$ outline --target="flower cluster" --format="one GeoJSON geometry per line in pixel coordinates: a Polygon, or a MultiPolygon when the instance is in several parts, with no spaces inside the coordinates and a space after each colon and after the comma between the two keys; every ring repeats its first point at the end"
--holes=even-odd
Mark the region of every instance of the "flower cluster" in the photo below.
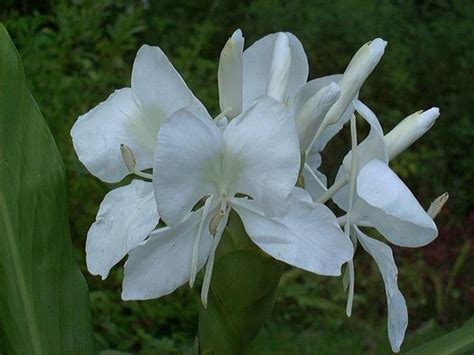
{"type": "Polygon", "coordinates": [[[238,29],[230,38],[221,52],[218,73],[220,114],[213,119],[204,106],[193,94],[160,48],[143,45],[138,52],[133,66],[131,86],[116,91],[105,101],[79,118],[71,130],[74,146],[80,160],[90,172],[105,182],[116,183],[131,173],[135,177],[130,184],[114,189],[105,196],[95,221],[88,232],[86,247],[88,268],[91,273],[106,278],[111,268],[128,254],[125,265],[122,298],[126,300],[156,298],[170,293],[187,282],[193,287],[198,272],[205,267],[201,298],[206,307],[215,254],[232,209],[239,215],[251,240],[268,255],[283,262],[321,275],[338,276],[345,263],[345,286],[348,290],[347,315],[351,313],[354,290],[354,251],[358,243],[374,259],[382,275],[387,296],[389,336],[393,351],[399,351],[408,322],[406,303],[397,285],[397,270],[390,246],[369,236],[362,229],[374,228],[391,243],[406,247],[419,247],[432,241],[438,233],[433,219],[447,199],[447,195],[440,196],[426,212],[407,187],[389,167],[389,161],[407,148],[431,127],[439,115],[438,108],[412,114],[385,136],[376,115],[358,99],[359,89],[383,56],[386,43],[380,38],[361,46],[342,75],[333,75],[308,81],[308,61],[302,45],[292,33],[275,33],[262,38],[245,50],[242,32],[238,29]],[[326,176],[320,171],[321,159],[320,153],[347,122],[351,132],[351,148],[342,162],[334,183],[328,188],[326,176]],[[369,134],[359,143],[356,114],[369,125],[369,134]],[[324,203],[332,200],[346,213],[338,218],[324,203]]]}

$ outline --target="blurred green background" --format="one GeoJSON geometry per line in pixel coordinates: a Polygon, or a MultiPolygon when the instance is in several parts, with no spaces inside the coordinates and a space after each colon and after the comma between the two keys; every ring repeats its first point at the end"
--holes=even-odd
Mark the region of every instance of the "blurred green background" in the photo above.
{"type": "MultiPolygon", "coordinates": [[[[427,0],[419,1],[322,1],[318,0],[194,1],[172,0],[154,1],[99,0],[53,1],[1,0],[0,17],[20,51],[32,92],[49,124],[64,159],[68,175],[71,228],[78,260],[90,286],[95,330],[100,349],[115,349],[142,353],[179,354],[190,351],[197,324],[198,295],[184,286],[171,295],[158,300],[143,302],[121,302],[120,297],[122,270],[117,266],[105,282],[85,272],[84,238],[105,193],[115,187],[101,182],[86,171],[74,153],[69,132],[77,117],[102,101],[115,89],[129,85],[132,63],[139,46],[145,43],[161,47],[195,93],[214,115],[218,113],[216,76],[219,53],[228,36],[238,27],[243,30],[247,46],[265,34],[282,30],[293,32],[300,38],[308,54],[311,78],[342,72],[357,49],[364,43],[376,37],[382,37],[389,43],[382,61],[361,91],[361,99],[377,113],[386,132],[405,116],[421,109],[439,105],[442,114],[433,129],[412,148],[393,161],[392,166],[411,188],[425,208],[441,192],[450,191],[450,200],[437,220],[441,234],[433,244],[420,250],[393,248],[399,268],[399,285],[408,302],[410,322],[403,351],[457,328],[474,313],[474,270],[473,259],[474,209],[474,128],[472,114],[474,110],[474,3],[470,1],[427,0]]],[[[386,331],[386,300],[380,275],[371,259],[359,249],[356,259],[356,296],[352,319],[345,318],[345,297],[340,279],[319,277],[294,269],[284,273],[273,316],[253,346],[252,354],[285,354],[390,353],[386,331]]],[[[333,175],[348,138],[343,133],[325,152],[327,170],[333,175]]]]}

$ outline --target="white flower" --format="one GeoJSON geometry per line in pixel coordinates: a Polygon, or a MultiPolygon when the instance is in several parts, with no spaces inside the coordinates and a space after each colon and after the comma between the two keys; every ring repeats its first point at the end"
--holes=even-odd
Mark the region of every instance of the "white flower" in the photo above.
{"type": "MultiPolygon", "coordinates": [[[[132,70],[131,88],[124,88],[116,91],[106,100],[90,111],[78,118],[71,131],[74,147],[80,160],[90,172],[105,182],[118,182],[131,172],[148,178],[152,176],[141,171],[153,167],[156,138],[160,125],[167,116],[179,109],[186,106],[189,111],[202,115],[208,114],[206,110],[191,92],[160,48],[143,45],[138,52],[132,70]]],[[[89,230],[86,245],[88,270],[93,274],[107,277],[110,269],[134,247],[148,236],[156,226],[159,220],[151,182],[133,180],[131,184],[114,190],[107,194],[100,206],[96,221],[89,230]]]]}
{"type": "Polygon", "coordinates": [[[362,85],[378,64],[384,52],[387,42],[378,38],[363,45],[356,53],[350,62],[343,74],[332,75],[312,80],[305,85],[300,91],[295,101],[295,106],[301,106],[301,102],[321,91],[326,87],[337,84],[339,88],[340,94],[335,102],[330,108],[325,115],[320,115],[316,118],[318,123],[313,126],[317,129],[307,133],[311,143],[302,146],[305,150],[307,158],[303,175],[308,184],[307,189],[314,196],[319,196],[324,193],[326,182],[326,177],[318,171],[321,164],[320,152],[325,148],[327,144],[342,128],[344,124],[348,122],[354,112],[353,101],[357,99],[362,85]]]}
{"type": "Polygon", "coordinates": [[[310,196],[303,190],[295,187],[299,168],[299,152],[297,136],[291,115],[279,104],[269,97],[262,97],[230,122],[225,128],[221,129],[206,115],[197,115],[185,109],[177,111],[164,122],[158,136],[158,143],[155,160],[154,183],[157,204],[161,217],[169,227],[159,229],[132,252],[126,263],[122,298],[127,299],[146,299],[159,297],[171,292],[188,280],[193,284],[197,272],[207,263],[202,292],[202,302],[206,305],[215,252],[225,227],[230,210],[234,209],[243,221],[246,230],[253,242],[271,256],[295,266],[324,275],[339,275],[341,264],[352,258],[353,246],[343,235],[332,212],[322,204],[313,203],[310,196]],[[194,206],[204,198],[204,206],[193,211],[194,206]]]}
{"type": "MultiPolygon", "coordinates": [[[[399,246],[408,247],[418,247],[428,244],[438,236],[437,228],[431,217],[421,206],[408,188],[388,166],[389,156],[382,129],[374,113],[367,107],[359,101],[355,101],[354,105],[357,111],[370,124],[370,133],[366,139],[345,157],[335,181],[350,180],[354,175],[353,186],[347,185],[334,195],[333,200],[347,213],[342,222],[346,222],[346,228],[350,228],[354,243],[358,240],[366,251],[374,258],[382,275],[385,286],[388,308],[388,330],[390,343],[394,352],[399,352],[408,323],[408,316],[406,303],[397,285],[397,270],[390,247],[383,243],[367,236],[360,230],[359,226],[376,228],[388,241],[399,246]]],[[[348,268],[350,285],[347,313],[351,313],[354,285],[354,276],[353,263],[349,262],[348,268]]],[[[399,138],[403,141],[410,141],[405,139],[399,138]]]]}
{"type": "Polygon", "coordinates": [[[335,81],[318,80],[306,83],[308,76],[308,62],[305,52],[301,43],[293,34],[280,32],[268,35],[258,40],[244,51],[243,49],[244,41],[241,30],[236,30],[222,50],[219,65],[219,95],[222,114],[231,119],[239,112],[248,107],[260,96],[266,94],[285,104],[294,117],[302,153],[308,148],[322,121],[333,104],[338,100],[340,93],[339,88],[335,81]]]}

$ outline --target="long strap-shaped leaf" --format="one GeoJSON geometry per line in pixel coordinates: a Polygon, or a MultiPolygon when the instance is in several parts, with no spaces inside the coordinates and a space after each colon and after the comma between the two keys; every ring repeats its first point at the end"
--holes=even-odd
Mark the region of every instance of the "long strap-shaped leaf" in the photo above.
{"type": "Polygon", "coordinates": [[[0,23],[0,353],[5,354],[41,354],[45,355],[64,354],[95,354],[95,347],[91,324],[87,285],[74,259],[67,216],[65,174],[63,164],[56,146],[45,122],[34,100],[28,91],[20,58],[5,28],[0,23]]]}
{"type": "Polygon", "coordinates": [[[450,355],[474,354],[474,317],[471,317],[464,325],[457,329],[434,340],[408,351],[406,354],[413,355],[435,354],[450,355]]]}

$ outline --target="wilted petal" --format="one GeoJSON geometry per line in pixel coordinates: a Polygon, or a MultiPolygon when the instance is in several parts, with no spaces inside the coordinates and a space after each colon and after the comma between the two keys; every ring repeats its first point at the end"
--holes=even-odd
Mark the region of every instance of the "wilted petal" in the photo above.
{"type": "Polygon", "coordinates": [[[367,236],[356,228],[356,232],[359,240],[364,249],[372,256],[376,263],[382,276],[384,282],[388,308],[388,334],[393,352],[400,352],[400,347],[403,341],[408,322],[408,315],[407,306],[404,298],[397,285],[397,279],[398,271],[394,260],[392,251],[390,247],[383,243],[367,236]]]}
{"type": "Polygon", "coordinates": [[[124,88],[114,92],[107,100],[101,103],[96,107],[78,118],[71,130],[71,134],[75,150],[80,160],[92,174],[106,182],[117,182],[130,173],[123,161],[120,149],[120,144],[125,144],[133,150],[137,163],[137,170],[153,167],[153,157],[156,137],[146,132],[147,122],[133,98],[131,88],[124,88]]]}
{"type": "Polygon", "coordinates": [[[353,245],[344,235],[338,224],[335,216],[327,207],[322,204],[312,202],[311,198],[303,189],[295,188],[287,201],[289,205],[288,214],[280,218],[268,218],[254,200],[234,199],[232,205],[242,219],[245,229],[253,241],[267,253],[277,259],[297,267],[322,275],[341,275],[341,265],[351,259],[353,254],[353,245]]]}
{"type": "Polygon", "coordinates": [[[146,238],[158,224],[159,219],[154,196],[152,183],[134,179],[130,184],[110,191],[105,197],[100,206],[96,220],[89,229],[86,242],[87,266],[90,273],[94,275],[101,275],[104,280],[107,276],[111,268],[117,263],[131,250],[146,238]]]}
{"type": "MultiPolygon", "coordinates": [[[[180,286],[189,281],[191,270],[192,256],[195,237],[198,232],[203,209],[191,213],[180,223],[173,227],[167,227],[158,229],[142,244],[137,247],[131,252],[125,264],[122,294],[122,300],[141,300],[157,298],[170,293],[180,286]]],[[[212,247],[212,238],[207,227],[203,228],[199,243],[197,266],[198,271],[203,267],[212,247]]]]}
{"type": "Polygon", "coordinates": [[[147,128],[152,136],[156,137],[157,132],[160,125],[163,120],[177,110],[185,107],[190,111],[198,115],[207,115],[207,111],[197,98],[194,96],[172,64],[160,48],[146,45],[143,45],[138,52],[133,66],[131,83],[133,94],[148,123],[147,128]]]}
{"type": "Polygon", "coordinates": [[[161,218],[169,225],[174,225],[182,220],[199,200],[206,195],[217,194],[215,180],[219,175],[223,143],[221,131],[212,120],[205,117],[198,117],[184,108],[174,113],[163,123],[158,135],[158,143],[155,156],[155,163],[153,183],[155,187],[155,194],[158,208],[161,218]]]}
{"type": "MultiPolygon", "coordinates": [[[[254,44],[244,51],[243,59],[244,81],[244,108],[249,107],[255,99],[265,94],[270,78],[270,73],[275,43],[278,33],[274,33],[266,36],[258,40],[254,44]]],[[[289,38],[291,61],[288,79],[288,88],[287,97],[293,97],[306,81],[308,76],[308,61],[302,45],[298,39],[292,33],[285,33],[289,38]]]]}
{"type": "Polygon", "coordinates": [[[270,215],[280,214],[283,199],[288,196],[296,182],[300,163],[299,144],[293,119],[287,110],[280,104],[269,97],[261,97],[252,106],[235,119],[231,121],[224,132],[225,147],[223,176],[221,180],[229,187],[230,197],[237,193],[243,193],[249,195],[260,203],[270,215]]]}
{"type": "Polygon", "coordinates": [[[357,178],[357,191],[358,195],[365,203],[361,206],[362,214],[366,216],[367,220],[391,242],[399,246],[412,247],[417,247],[425,245],[429,243],[437,237],[438,233],[436,225],[419,203],[408,188],[390,168],[385,163],[378,160],[373,160],[364,166],[357,178]]]}

